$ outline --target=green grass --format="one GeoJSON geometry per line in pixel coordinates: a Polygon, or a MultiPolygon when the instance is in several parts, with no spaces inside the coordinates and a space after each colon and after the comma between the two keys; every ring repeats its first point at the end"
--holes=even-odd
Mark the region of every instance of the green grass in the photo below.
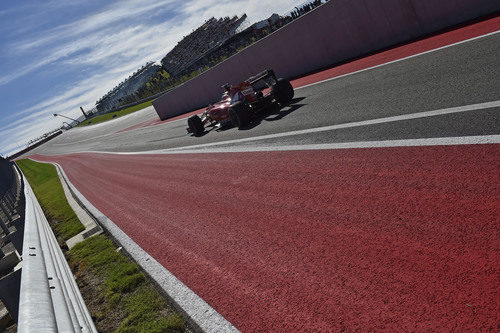
{"type": "Polygon", "coordinates": [[[121,253],[116,251],[116,247],[111,240],[102,235],[90,238],[78,244],[68,252],[70,260],[79,267],[79,274],[89,272],[98,276],[103,280],[101,291],[109,305],[111,311],[125,311],[125,318],[118,327],[117,332],[180,332],[184,330],[184,319],[178,314],[173,312],[165,314],[166,302],[152,286],[138,266],[121,253]]]}
{"type": "Polygon", "coordinates": [[[97,116],[90,119],[84,121],[75,127],[87,126],[96,124],[111,120],[115,114],[117,119],[118,118],[123,116],[143,109],[147,107],[152,105],[152,101],[148,101],[128,108],[113,112],[97,116]]]}
{"type": "Polygon", "coordinates": [[[51,223],[51,227],[58,238],[62,238],[65,241],[84,230],[83,226],[67,202],[63,189],[58,177],[57,172],[54,166],[49,164],[35,162],[27,159],[24,159],[16,162],[19,166],[29,182],[48,219],[51,223]]]}

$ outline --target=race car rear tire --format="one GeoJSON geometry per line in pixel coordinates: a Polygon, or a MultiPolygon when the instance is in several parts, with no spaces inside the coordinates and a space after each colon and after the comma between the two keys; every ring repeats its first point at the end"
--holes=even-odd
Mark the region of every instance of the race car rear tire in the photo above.
{"type": "Polygon", "coordinates": [[[191,132],[195,136],[199,136],[204,133],[205,130],[204,127],[203,123],[198,115],[195,115],[188,118],[188,126],[191,132]]]}
{"type": "Polygon", "coordinates": [[[273,87],[272,92],[276,101],[277,102],[282,105],[284,105],[289,104],[292,100],[294,96],[294,90],[291,84],[288,80],[280,78],[273,87]]]}
{"type": "Polygon", "coordinates": [[[230,119],[233,125],[239,128],[241,128],[249,124],[251,120],[251,116],[250,111],[247,105],[240,102],[236,103],[230,107],[229,112],[230,119]]]}

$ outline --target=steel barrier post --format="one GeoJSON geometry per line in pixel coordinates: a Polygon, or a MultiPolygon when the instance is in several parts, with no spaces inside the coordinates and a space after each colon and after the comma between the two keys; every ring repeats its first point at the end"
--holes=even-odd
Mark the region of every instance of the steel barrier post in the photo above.
{"type": "Polygon", "coordinates": [[[15,191],[15,187],[14,186],[15,182],[13,182],[13,184],[8,191],[9,195],[9,197],[15,207],[17,207],[17,199],[15,191]]]}
{"type": "Polygon", "coordinates": [[[0,202],[0,206],[2,206],[4,211],[5,213],[6,211],[7,216],[12,216],[13,207],[11,205],[7,200],[6,201],[4,196],[4,200],[1,200],[0,202]]]}
{"type": "Polygon", "coordinates": [[[5,224],[10,224],[12,219],[12,217],[9,212],[0,202],[0,215],[3,216],[2,220],[3,220],[5,224]]]}
{"type": "Polygon", "coordinates": [[[5,219],[5,223],[10,223],[12,219],[12,216],[8,208],[7,209],[5,204],[1,201],[0,202],[0,213],[2,213],[4,215],[5,219]]]}
{"type": "Polygon", "coordinates": [[[5,192],[4,200],[5,198],[7,203],[8,202],[10,206],[11,210],[13,210],[15,209],[15,205],[16,203],[12,195],[11,190],[12,189],[8,189],[6,193],[5,192]]]}
{"type": "Polygon", "coordinates": [[[6,223],[5,222],[3,217],[0,217],[0,227],[5,234],[5,236],[8,236],[10,233],[9,229],[6,223]]]}

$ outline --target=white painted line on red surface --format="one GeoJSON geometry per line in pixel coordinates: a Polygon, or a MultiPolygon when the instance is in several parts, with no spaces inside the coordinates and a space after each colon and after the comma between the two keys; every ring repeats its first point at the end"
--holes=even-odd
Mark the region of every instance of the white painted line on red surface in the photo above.
{"type": "Polygon", "coordinates": [[[264,146],[233,146],[221,148],[214,148],[186,150],[179,150],[163,152],[160,154],[192,154],[215,153],[261,152],[276,151],[323,150],[353,149],[360,148],[375,148],[398,147],[432,146],[451,145],[493,144],[500,144],[500,135],[487,135],[485,136],[446,137],[438,138],[408,139],[396,140],[374,141],[348,142],[319,144],[278,145],[264,146]]]}
{"type": "Polygon", "coordinates": [[[99,222],[121,245],[130,255],[155,281],[185,312],[203,332],[240,332],[235,327],[214,309],[193,291],[158,262],[126,234],[112,221],[101,212],[80,193],[76,187],[72,184],[61,166],[56,163],[51,163],[58,167],[64,180],[72,191],[74,195],[82,204],[99,222]]]}
{"type": "Polygon", "coordinates": [[[162,154],[178,152],[181,150],[198,150],[216,146],[229,145],[234,145],[242,143],[300,135],[350,128],[380,124],[392,122],[423,118],[428,117],[445,115],[470,111],[475,111],[493,108],[500,107],[500,100],[495,101],[449,108],[421,112],[381,118],[355,122],[333,125],[301,130],[266,135],[232,140],[202,144],[179,147],[165,149],[133,152],[117,152],[95,151],[93,153],[102,153],[128,155],[147,154],[162,154]]]}
{"type": "Polygon", "coordinates": [[[495,31],[484,35],[478,36],[458,42],[433,49],[412,55],[387,62],[381,64],[366,68],[356,71],[333,77],[302,86],[293,89],[296,90],[312,86],[333,80],[338,79],[366,71],[384,66],[402,61],[423,55],[434,52],[468,42],[494,35],[500,32],[500,30],[495,31]]]}

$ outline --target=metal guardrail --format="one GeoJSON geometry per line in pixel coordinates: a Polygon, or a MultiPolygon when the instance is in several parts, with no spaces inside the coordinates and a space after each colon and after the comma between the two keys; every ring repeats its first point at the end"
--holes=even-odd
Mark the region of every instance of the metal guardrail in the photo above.
{"type": "Polygon", "coordinates": [[[23,248],[23,264],[21,276],[21,282],[19,304],[18,332],[97,332],[91,317],[87,309],[71,271],[44,214],[29,184],[23,176],[24,184],[24,192],[26,200],[24,241],[23,248]]]}
{"type": "MultiPolygon", "coordinates": [[[[1,307],[6,309],[13,320],[17,319],[18,315],[18,306],[21,269],[19,254],[22,252],[22,247],[24,232],[24,197],[21,192],[22,185],[20,176],[14,164],[0,157],[0,262],[0,298],[3,303],[1,307]]],[[[0,324],[0,331],[4,328],[8,317],[0,314],[3,324],[0,324]]]]}

